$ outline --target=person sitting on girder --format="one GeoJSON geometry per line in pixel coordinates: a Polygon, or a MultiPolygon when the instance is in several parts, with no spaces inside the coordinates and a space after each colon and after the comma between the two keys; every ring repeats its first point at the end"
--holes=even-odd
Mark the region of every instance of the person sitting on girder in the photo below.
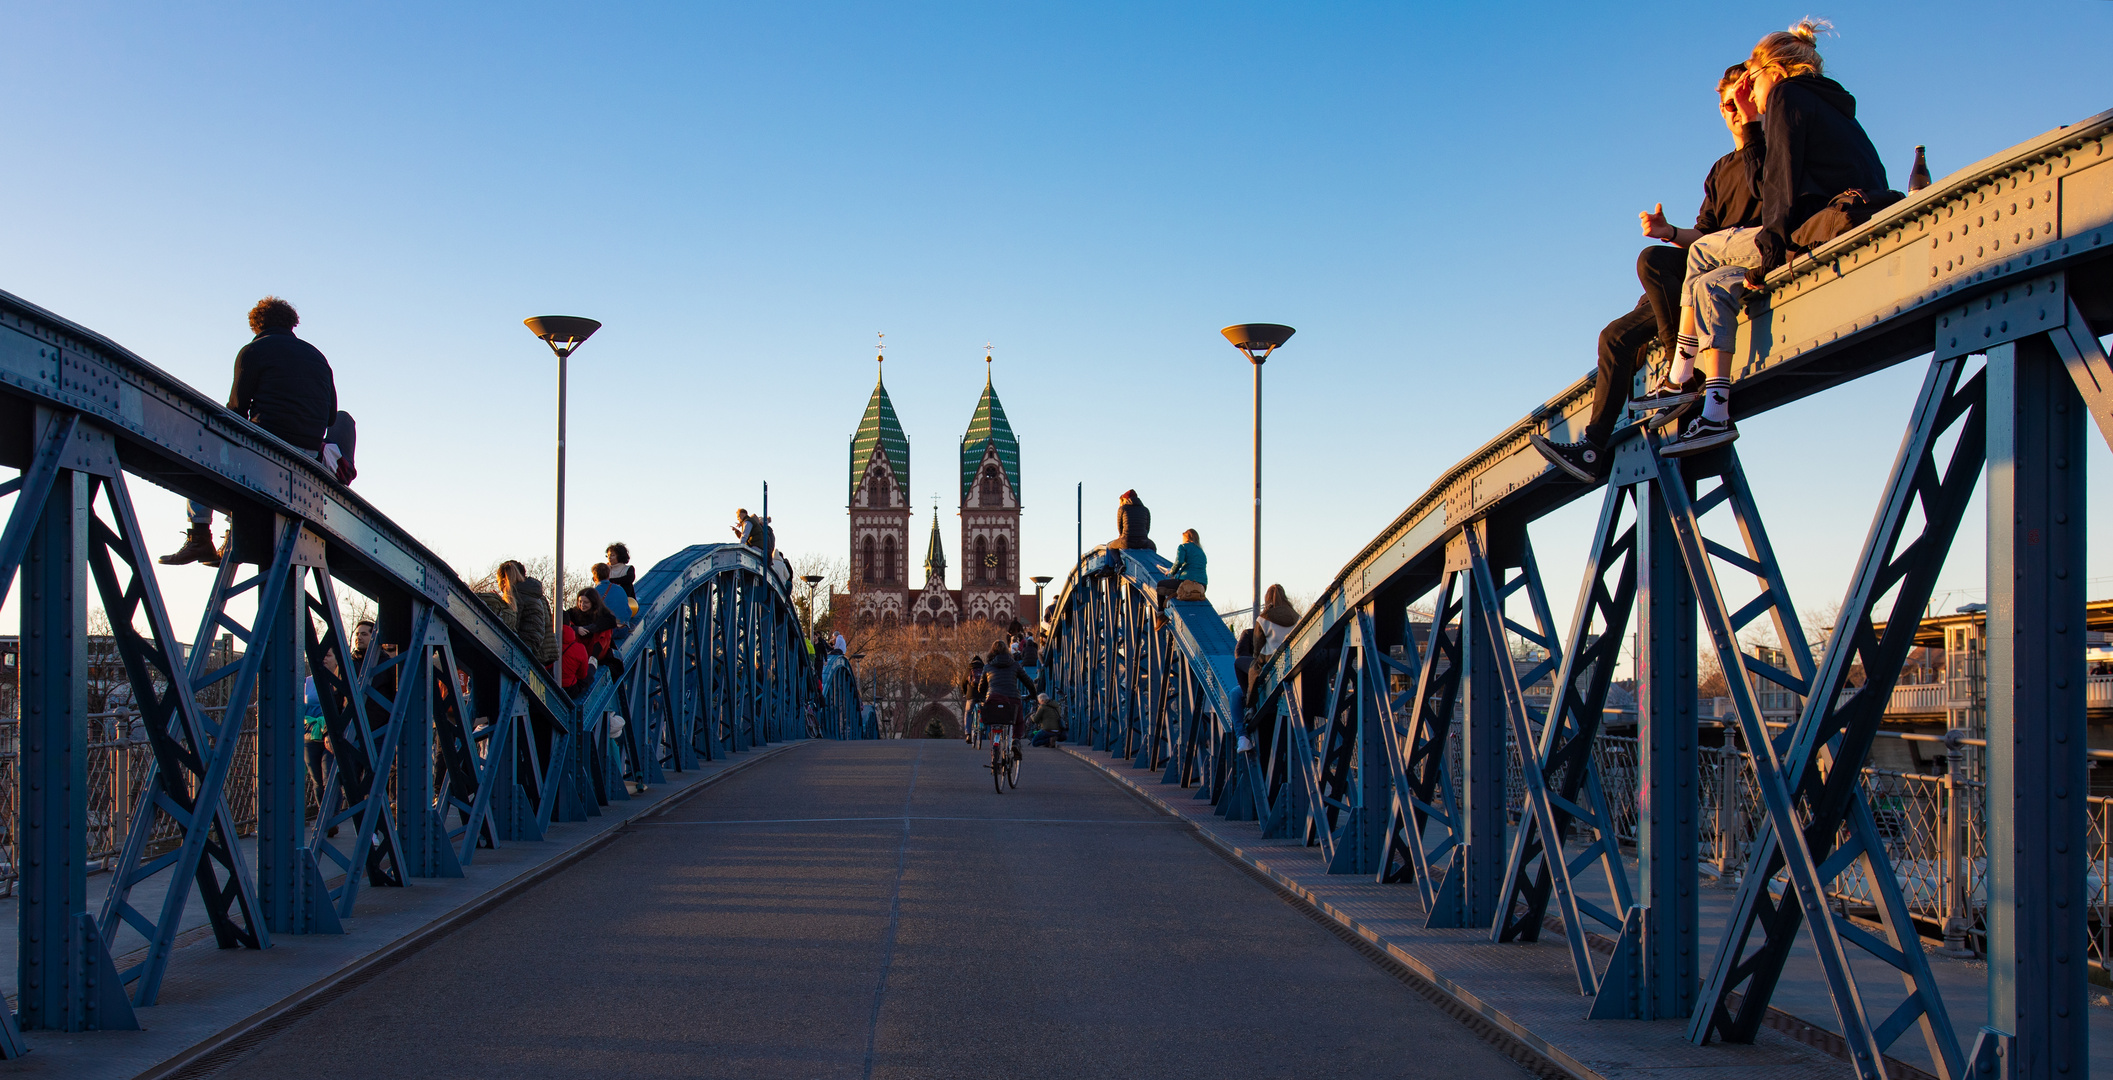
{"type": "Polygon", "coordinates": [[[597,664],[610,670],[612,677],[622,678],[622,666],[614,651],[614,634],[619,625],[614,614],[594,587],[578,590],[574,604],[565,613],[565,624],[574,630],[578,641],[597,664]]]}
{"type": "MultiPolygon", "coordinates": [[[[1706,370],[1700,414],[1660,449],[1677,458],[1727,444],[1739,436],[1729,414],[1731,362],[1739,313],[1747,301],[1765,294],[1765,273],[1785,264],[1793,251],[1806,251],[1867,220],[1872,213],[1905,196],[1888,189],[1883,163],[1855,116],[1855,100],[1843,87],[1822,75],[1823,61],[1814,44],[1818,33],[1831,27],[1823,20],[1805,19],[1787,30],[1764,35],[1748,61],[1752,98],[1761,113],[1767,154],[1760,186],[1762,219],[1759,226],[1728,231],[1699,253],[1692,245],[1683,293],[1681,348],[1671,378],[1682,379],[1698,365],[1706,370]]],[[[1655,409],[1671,402],[1678,394],[1655,382],[1638,406],[1655,409]]]]}
{"type": "Polygon", "coordinates": [[[634,617],[640,612],[636,596],[637,574],[635,566],[631,564],[627,545],[621,542],[612,542],[605,550],[608,568],[608,580],[623,591],[630,616],[634,617]]]}
{"type": "Polygon", "coordinates": [[[1110,549],[1119,549],[1153,551],[1157,547],[1149,537],[1151,518],[1150,512],[1134,490],[1127,490],[1119,496],[1118,517],[1118,536],[1104,546],[1110,549]]]}
{"type": "MultiPolygon", "coordinates": [[[[317,348],[293,335],[300,318],[293,305],[273,295],[259,299],[247,315],[254,338],[237,353],[227,408],[303,452],[321,459],[325,432],[337,415],[337,397],[330,363],[317,348]]],[[[225,555],[226,545],[216,549],[211,539],[212,509],[194,500],[188,503],[189,528],[182,548],[158,560],[163,565],[181,565],[196,562],[217,568],[225,555]]]]}
{"type": "Polygon", "coordinates": [[[615,623],[615,627],[611,633],[611,646],[618,646],[630,635],[634,606],[623,589],[611,579],[612,569],[608,563],[596,563],[590,568],[591,588],[596,592],[615,623]]]}
{"type": "Polygon", "coordinates": [[[1157,602],[1154,625],[1162,627],[1167,623],[1166,608],[1170,600],[1201,601],[1206,599],[1207,577],[1207,559],[1200,545],[1200,538],[1197,530],[1189,529],[1182,532],[1182,542],[1177,548],[1174,564],[1156,585],[1157,602]]]}
{"type": "Polygon", "coordinates": [[[759,550],[764,550],[763,522],[760,516],[752,515],[744,507],[736,511],[736,522],[730,529],[737,537],[740,544],[759,550]]]}
{"type": "MultiPolygon", "coordinates": [[[[1705,177],[1702,202],[1692,229],[1682,229],[1667,222],[1661,203],[1638,215],[1644,236],[1673,245],[1648,247],[1638,254],[1637,274],[1644,291],[1634,309],[1606,325],[1598,337],[1598,364],[1586,429],[1578,441],[1558,444],[1535,432],[1528,439],[1548,460],[1582,483],[1596,483],[1605,476],[1611,457],[1609,439],[1633,389],[1633,379],[1651,342],[1657,341],[1668,358],[1689,339],[1676,337],[1681,311],[1679,289],[1685,277],[1689,249],[1701,239],[1724,230],[1751,227],[1761,224],[1760,186],[1765,144],[1757,108],[1749,91],[1746,61],[1728,67],[1717,82],[1720,116],[1733,136],[1734,150],[1715,161],[1705,177]]],[[[1653,387],[1666,406],[1692,401],[1700,396],[1701,381],[1689,374],[1687,383],[1653,387]]]]}

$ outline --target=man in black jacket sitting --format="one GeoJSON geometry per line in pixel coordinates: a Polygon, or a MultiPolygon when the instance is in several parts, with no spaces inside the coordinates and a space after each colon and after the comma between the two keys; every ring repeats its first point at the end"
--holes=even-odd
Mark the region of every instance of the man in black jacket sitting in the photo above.
{"type": "MultiPolygon", "coordinates": [[[[300,318],[292,304],[267,295],[250,310],[248,320],[255,337],[239,351],[235,361],[228,408],[301,451],[320,458],[325,434],[338,412],[332,368],[319,349],[293,335],[300,318]]],[[[158,560],[167,566],[197,562],[207,566],[219,566],[226,549],[216,549],[210,537],[211,507],[193,500],[188,507],[190,526],[183,548],[158,560]]]]}
{"type": "MultiPolygon", "coordinates": [[[[1598,366],[1588,424],[1577,442],[1556,443],[1535,432],[1529,438],[1538,451],[1571,476],[1585,483],[1597,483],[1605,474],[1611,458],[1610,436],[1629,398],[1643,352],[1655,339],[1669,358],[1674,354],[1681,307],[1679,294],[1686,271],[1686,246],[1716,231],[1761,225],[1760,187],[1765,157],[1759,112],[1748,91],[1744,62],[1728,67],[1717,85],[1721,116],[1734,138],[1735,149],[1715,162],[1706,177],[1703,200],[1693,229],[1677,228],[1665,220],[1662,204],[1639,215],[1645,236],[1673,245],[1647,248],[1638,256],[1637,273],[1645,291],[1634,310],[1609,323],[1599,335],[1598,366]]],[[[1681,399],[1676,404],[1699,398],[1700,376],[1695,376],[1681,399]]]]}

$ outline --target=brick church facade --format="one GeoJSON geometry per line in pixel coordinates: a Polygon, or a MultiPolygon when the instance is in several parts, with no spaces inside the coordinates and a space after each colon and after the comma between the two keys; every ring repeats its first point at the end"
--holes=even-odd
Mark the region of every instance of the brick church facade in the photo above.
{"type": "Polygon", "coordinates": [[[1020,449],[988,372],[986,382],[959,447],[960,588],[948,588],[946,555],[935,507],[920,572],[913,576],[909,561],[913,511],[910,502],[910,446],[882,380],[878,378],[851,444],[848,499],[850,570],[847,589],[831,596],[831,610],[861,622],[957,625],[964,620],[1032,624],[1036,618],[1034,593],[1021,591],[1020,540],[1021,508],[1020,449]]]}

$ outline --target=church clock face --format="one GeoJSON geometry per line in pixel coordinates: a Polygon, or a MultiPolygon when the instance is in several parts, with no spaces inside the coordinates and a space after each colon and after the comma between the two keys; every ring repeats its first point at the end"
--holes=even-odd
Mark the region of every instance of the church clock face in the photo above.
{"type": "Polygon", "coordinates": [[[1000,561],[999,556],[995,553],[989,553],[984,556],[983,561],[985,566],[991,568],[998,568],[1000,561]]]}

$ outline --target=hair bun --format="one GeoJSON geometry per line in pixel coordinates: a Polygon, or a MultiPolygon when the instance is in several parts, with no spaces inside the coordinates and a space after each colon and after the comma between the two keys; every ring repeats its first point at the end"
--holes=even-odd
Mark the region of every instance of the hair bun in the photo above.
{"type": "Polygon", "coordinates": [[[1788,28],[1788,33],[1808,45],[1814,45],[1819,34],[1831,30],[1833,25],[1827,20],[1815,17],[1807,17],[1788,28]]]}

